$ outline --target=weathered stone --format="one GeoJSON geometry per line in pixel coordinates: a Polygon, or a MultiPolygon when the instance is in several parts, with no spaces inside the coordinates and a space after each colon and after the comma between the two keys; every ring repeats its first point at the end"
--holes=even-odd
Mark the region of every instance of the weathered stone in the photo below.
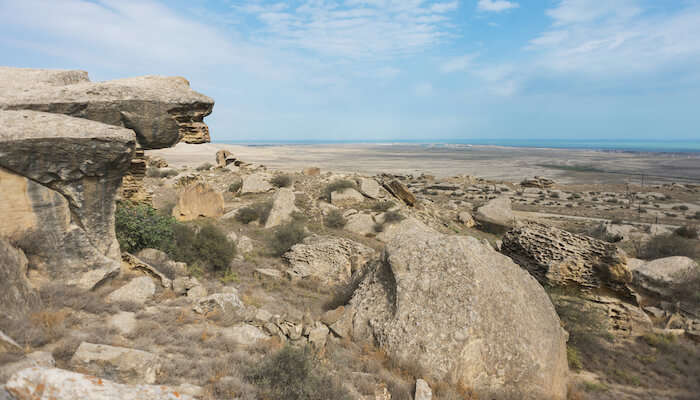
{"type": "Polygon", "coordinates": [[[198,285],[193,287],[187,291],[187,297],[191,299],[197,300],[206,297],[208,293],[207,289],[203,286],[202,285],[198,285]]]}
{"type": "Polygon", "coordinates": [[[154,383],[161,367],[161,363],[156,355],[140,350],[83,342],[76,351],[71,360],[72,365],[83,369],[95,375],[128,383],[154,383]]]}
{"type": "Polygon", "coordinates": [[[313,327],[309,331],[308,336],[308,340],[311,345],[318,349],[322,348],[325,346],[329,332],[329,328],[326,325],[318,323],[313,327]]]}
{"type": "Polygon", "coordinates": [[[381,197],[381,189],[379,183],[375,179],[367,178],[359,178],[359,191],[364,195],[372,199],[377,199],[381,197]]]}
{"type": "Polygon", "coordinates": [[[122,254],[122,260],[129,270],[142,273],[154,279],[160,283],[162,287],[168,289],[172,288],[172,281],[167,276],[151,265],[143,261],[130,253],[124,252],[122,254]]]}
{"type": "Polygon", "coordinates": [[[193,308],[194,311],[201,314],[205,314],[216,310],[225,311],[230,308],[240,308],[244,306],[236,293],[215,293],[199,300],[193,308]]]}
{"type": "Polygon", "coordinates": [[[374,228],[375,222],[373,218],[370,214],[361,213],[357,213],[346,217],[346,223],[344,227],[345,230],[363,236],[375,233],[374,228]]]}
{"type": "Polygon", "coordinates": [[[338,207],[346,207],[358,203],[362,202],[366,199],[363,195],[356,190],[352,188],[346,188],[331,192],[331,203],[338,207]]]}
{"type": "Polygon", "coordinates": [[[267,339],[269,337],[260,328],[244,323],[227,328],[222,331],[222,335],[236,344],[244,346],[249,346],[253,345],[259,341],[267,339]]]}
{"type": "Polygon", "coordinates": [[[110,326],[114,327],[116,329],[123,335],[127,335],[134,331],[137,327],[137,323],[136,314],[132,312],[124,312],[124,311],[113,315],[110,317],[108,322],[110,326]]]}
{"type": "Polygon", "coordinates": [[[384,262],[366,275],[350,302],[353,312],[352,337],[357,340],[375,341],[385,351],[393,357],[423,368],[432,378],[467,385],[481,398],[566,399],[568,370],[564,332],[553,306],[543,288],[526,272],[506,257],[489,248],[473,237],[453,236],[429,233],[424,230],[411,230],[398,235],[386,246],[384,262]]]}
{"type": "Polygon", "coordinates": [[[265,224],[266,229],[281,225],[292,220],[292,213],[296,211],[295,202],[295,195],[292,189],[288,188],[279,188],[273,197],[271,210],[265,224]]]}
{"type": "Polygon", "coordinates": [[[63,114],[127,128],[134,131],[141,146],[146,149],[170,147],[180,141],[191,143],[204,143],[210,141],[208,128],[202,119],[211,113],[214,103],[212,99],[192,90],[187,80],[179,77],[144,76],[96,83],[90,82],[84,72],[37,70],[2,67],[0,71],[0,109],[13,110],[23,109],[63,114]],[[67,76],[72,73],[74,78],[80,75],[79,79],[54,79],[55,76],[67,76]],[[43,74],[48,79],[37,78],[43,74]]]}
{"type": "Polygon", "coordinates": [[[224,202],[223,195],[215,190],[205,183],[199,182],[192,185],[188,186],[180,193],[177,204],[173,210],[173,216],[180,221],[187,221],[196,219],[200,217],[218,218],[223,215],[224,207],[224,202]]]}
{"type": "Polygon", "coordinates": [[[267,192],[273,189],[272,185],[269,182],[269,177],[258,174],[253,174],[246,176],[243,180],[242,186],[240,190],[240,194],[258,193],[262,193],[267,192]]]}
{"type": "Polygon", "coordinates": [[[464,225],[469,228],[475,226],[475,222],[471,214],[472,213],[470,213],[466,211],[461,211],[463,212],[459,212],[457,220],[464,225]]]}
{"type": "Polygon", "coordinates": [[[184,295],[190,290],[195,287],[200,286],[199,282],[196,278],[192,277],[177,277],[173,282],[173,290],[176,294],[180,295],[184,295]]]}
{"type": "Polygon", "coordinates": [[[248,254],[253,252],[256,248],[256,241],[246,236],[241,236],[238,240],[236,244],[237,251],[238,251],[242,254],[248,254]]]}
{"type": "Polygon", "coordinates": [[[430,387],[426,381],[422,379],[418,379],[416,380],[414,400],[432,400],[432,391],[430,387]]]}
{"type": "Polygon", "coordinates": [[[283,277],[283,273],[278,270],[271,268],[258,268],[254,270],[254,276],[260,279],[281,280],[283,277]]]}
{"type": "Polygon", "coordinates": [[[117,276],[120,272],[120,267],[116,263],[95,269],[90,270],[82,274],[76,279],[72,279],[67,282],[74,285],[83,290],[91,290],[96,288],[111,279],[117,276]]]}
{"type": "Polygon", "coordinates": [[[340,284],[348,282],[353,273],[364,268],[367,263],[375,254],[374,250],[364,245],[347,239],[336,237],[312,235],[304,239],[302,243],[296,244],[286,253],[282,256],[289,264],[292,270],[302,277],[312,276],[328,284],[340,284]]]}
{"type": "Polygon", "coordinates": [[[510,198],[506,196],[501,196],[489,201],[484,205],[478,208],[474,217],[484,228],[486,230],[497,233],[502,233],[514,226],[515,216],[512,211],[510,198]]]}
{"type": "Polygon", "coordinates": [[[700,266],[693,260],[687,257],[679,256],[673,256],[654,260],[643,264],[632,271],[634,283],[645,290],[660,296],[670,296],[674,287],[679,285],[700,273],[700,266]]]}
{"type": "Polygon", "coordinates": [[[553,180],[543,177],[535,176],[534,178],[524,179],[519,185],[523,187],[536,188],[549,188],[553,186],[555,182],[553,180]]]}
{"type": "Polygon", "coordinates": [[[11,377],[15,373],[26,368],[37,367],[43,367],[50,368],[55,366],[55,361],[51,353],[42,351],[38,351],[26,355],[26,357],[14,362],[0,366],[0,383],[8,381],[11,377]]]}
{"type": "Polygon", "coordinates": [[[34,367],[22,370],[14,374],[5,386],[6,390],[14,396],[14,400],[73,400],[77,399],[94,400],[150,400],[154,399],[167,400],[193,400],[194,398],[162,385],[130,385],[120,384],[104,379],[60,369],[34,367]]]}
{"type": "Polygon", "coordinates": [[[0,236],[13,237],[24,246],[30,266],[54,279],[70,279],[85,271],[119,264],[119,248],[114,231],[114,199],[122,178],[128,167],[136,143],[132,131],[87,120],[31,111],[0,111],[0,195],[3,200],[0,204],[0,236]]]}
{"type": "Polygon", "coordinates": [[[18,344],[15,341],[0,330],[0,353],[9,352],[22,352],[22,347],[18,344]]]}
{"type": "Polygon", "coordinates": [[[395,197],[402,201],[406,204],[410,206],[414,206],[417,201],[415,195],[404,185],[399,181],[394,179],[384,184],[384,187],[395,197]]]}
{"type": "MultiPolygon", "coordinates": [[[[7,240],[0,238],[0,303],[2,306],[2,314],[13,319],[20,319],[25,318],[41,306],[41,301],[38,294],[34,289],[26,278],[28,267],[27,259],[22,251],[11,245],[7,240]]],[[[3,335],[0,331],[0,340],[3,335]]]]}
{"type": "Polygon", "coordinates": [[[132,279],[129,283],[114,291],[107,297],[107,301],[112,302],[130,302],[139,304],[143,304],[155,294],[156,287],[151,278],[145,276],[132,279]]]}
{"type": "Polygon", "coordinates": [[[321,172],[320,168],[316,167],[307,167],[302,170],[302,174],[308,176],[319,176],[321,172]]]}
{"type": "Polygon", "coordinates": [[[537,223],[528,223],[510,231],[504,236],[501,252],[510,257],[544,285],[561,287],[572,286],[587,291],[612,291],[625,300],[636,304],[636,296],[628,285],[631,281],[632,275],[626,265],[627,259],[625,253],[613,244],[537,223]]]}
{"type": "Polygon", "coordinates": [[[227,165],[232,164],[235,160],[232,153],[230,151],[221,149],[223,150],[218,150],[216,154],[216,161],[217,167],[221,168],[225,168],[227,165]]]}
{"type": "Polygon", "coordinates": [[[151,265],[169,277],[165,271],[169,270],[176,275],[184,275],[188,274],[187,266],[185,263],[172,261],[168,255],[164,252],[156,249],[147,248],[140,250],[135,256],[146,263],[151,265]]]}
{"type": "Polygon", "coordinates": [[[146,158],[148,167],[161,168],[167,168],[168,164],[166,160],[159,156],[158,156],[152,155],[154,156],[147,156],[146,158]]]}
{"type": "Polygon", "coordinates": [[[377,235],[377,239],[385,243],[390,243],[394,238],[407,234],[405,233],[413,232],[415,233],[422,232],[426,234],[438,234],[438,232],[412,217],[409,217],[397,223],[385,225],[383,231],[377,235]]]}

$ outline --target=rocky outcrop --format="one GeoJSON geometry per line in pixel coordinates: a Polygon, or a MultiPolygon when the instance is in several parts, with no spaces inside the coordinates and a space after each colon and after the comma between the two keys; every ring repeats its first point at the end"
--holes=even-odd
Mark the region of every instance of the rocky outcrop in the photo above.
{"type": "Polygon", "coordinates": [[[364,195],[371,199],[377,199],[384,196],[382,194],[379,183],[374,179],[362,177],[358,179],[358,187],[360,192],[364,195]]]}
{"type": "Polygon", "coordinates": [[[414,194],[403,184],[399,180],[394,179],[383,184],[384,188],[388,190],[393,196],[402,201],[406,204],[410,206],[414,206],[416,204],[417,200],[414,194]]]}
{"type": "MultiPolygon", "coordinates": [[[[687,257],[678,256],[657,259],[637,266],[632,270],[634,284],[639,287],[658,296],[667,296],[671,295],[674,287],[678,287],[688,280],[695,278],[700,274],[700,266],[693,260],[687,257]]],[[[677,301],[682,299],[671,299],[677,301]]]]}
{"type": "Polygon", "coordinates": [[[273,188],[269,181],[269,177],[261,174],[252,174],[247,176],[243,179],[242,186],[240,190],[240,194],[258,193],[262,193],[267,192],[273,189],[273,188]]]}
{"type": "Polygon", "coordinates": [[[627,266],[627,258],[625,253],[613,244],[537,223],[527,223],[506,233],[502,243],[501,252],[510,257],[544,285],[559,287],[574,287],[589,292],[612,292],[622,299],[636,303],[634,292],[628,287],[633,276],[627,266]]]}
{"type": "Polygon", "coordinates": [[[223,150],[218,150],[216,153],[216,161],[217,167],[222,168],[224,168],[230,164],[233,164],[236,160],[236,159],[230,151],[221,149],[223,150]]]}
{"type": "Polygon", "coordinates": [[[4,387],[17,400],[67,400],[82,399],[105,400],[111,399],[130,400],[150,400],[154,399],[171,400],[194,400],[191,396],[179,392],[175,389],[160,385],[129,385],[116,383],[108,380],[78,373],[55,368],[32,367],[16,372],[4,387]]]}
{"type": "Polygon", "coordinates": [[[386,247],[384,262],[368,274],[355,292],[351,301],[352,337],[358,340],[376,341],[380,347],[395,358],[412,364],[429,373],[432,378],[465,385],[470,388],[481,398],[565,399],[568,369],[566,356],[565,335],[553,306],[544,290],[530,275],[507,258],[474,238],[430,233],[430,228],[416,229],[397,234],[386,247]]]}
{"type": "Polygon", "coordinates": [[[41,304],[39,296],[27,279],[27,274],[28,262],[22,250],[13,247],[7,240],[0,238],[0,303],[2,306],[2,314],[6,317],[14,319],[20,319],[25,318],[38,308],[41,304]]]}
{"type": "Polygon", "coordinates": [[[181,221],[187,221],[196,219],[200,217],[207,217],[216,218],[223,215],[224,207],[224,202],[223,195],[215,190],[205,183],[201,182],[197,182],[184,188],[184,190],[180,193],[177,204],[171,214],[177,219],[181,221]]]}
{"type": "Polygon", "coordinates": [[[114,201],[123,175],[128,169],[135,145],[135,139],[132,131],[83,119],[32,111],[0,111],[0,218],[0,236],[12,237],[26,253],[31,265],[53,277],[75,276],[76,272],[102,268],[112,269],[119,266],[119,248],[114,231],[114,201]]]}
{"type": "Polygon", "coordinates": [[[300,278],[313,277],[328,284],[340,284],[348,282],[353,273],[364,268],[374,255],[376,251],[364,245],[344,238],[313,235],[305,239],[302,243],[294,245],[283,257],[290,265],[290,273],[300,278]]]}
{"type": "Polygon", "coordinates": [[[366,198],[359,192],[353,188],[346,188],[331,192],[331,204],[338,207],[345,207],[353,205],[357,203],[363,202],[366,198]]]}
{"type": "Polygon", "coordinates": [[[490,201],[478,208],[474,217],[481,225],[485,230],[496,233],[502,233],[513,227],[515,224],[515,216],[512,211],[510,198],[506,196],[501,196],[490,201]]]}
{"type": "Polygon", "coordinates": [[[212,99],[192,90],[187,80],[181,77],[146,76],[102,82],[90,82],[85,71],[39,70],[2,67],[0,71],[0,109],[11,110],[34,110],[68,115],[132,129],[136,134],[139,144],[145,149],[151,149],[169,147],[181,141],[188,143],[204,143],[210,141],[209,132],[203,118],[211,113],[214,103],[212,99]]]}
{"type": "Polygon", "coordinates": [[[275,227],[292,220],[292,214],[297,210],[295,204],[295,195],[293,190],[289,188],[279,188],[272,199],[272,206],[268,217],[265,223],[265,227],[266,229],[275,227]]]}
{"type": "Polygon", "coordinates": [[[161,368],[161,364],[156,355],[140,350],[83,342],[76,351],[71,360],[71,364],[76,368],[80,368],[100,377],[130,383],[155,383],[157,375],[161,368]]]}
{"type": "Polygon", "coordinates": [[[534,176],[534,178],[524,179],[519,185],[523,187],[542,188],[549,188],[553,186],[555,182],[552,180],[544,177],[534,176]]]}
{"type": "Polygon", "coordinates": [[[107,302],[127,302],[139,304],[143,304],[155,294],[156,287],[151,278],[146,276],[136,278],[120,288],[112,292],[107,298],[107,302]]]}

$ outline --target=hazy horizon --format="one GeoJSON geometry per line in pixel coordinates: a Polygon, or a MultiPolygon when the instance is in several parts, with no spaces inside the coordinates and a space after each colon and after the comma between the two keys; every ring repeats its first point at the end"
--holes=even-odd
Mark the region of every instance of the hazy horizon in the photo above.
{"type": "Polygon", "coordinates": [[[590,0],[553,0],[534,2],[519,0],[402,0],[303,0],[288,2],[261,0],[220,1],[96,0],[0,0],[0,64],[16,67],[86,69],[94,81],[149,74],[186,76],[193,88],[215,99],[214,113],[207,119],[214,141],[273,141],[296,140],[341,141],[398,141],[541,140],[698,141],[700,121],[700,19],[700,0],[659,3],[652,0],[618,0],[613,3],[590,0]]]}

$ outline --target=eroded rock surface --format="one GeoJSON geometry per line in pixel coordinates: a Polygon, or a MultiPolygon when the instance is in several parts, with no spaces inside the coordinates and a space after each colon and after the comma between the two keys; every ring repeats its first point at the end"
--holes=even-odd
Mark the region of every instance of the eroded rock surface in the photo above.
{"type": "Polygon", "coordinates": [[[34,289],[26,278],[28,263],[24,253],[10,244],[7,240],[0,238],[0,303],[2,306],[2,314],[6,317],[17,319],[25,318],[39,307],[41,303],[38,293],[34,289]]]}
{"type": "Polygon", "coordinates": [[[489,202],[478,208],[474,217],[486,230],[497,233],[504,232],[511,228],[515,225],[515,216],[512,211],[510,197],[502,196],[489,201],[489,202]]]}
{"type": "Polygon", "coordinates": [[[161,367],[160,361],[156,355],[140,350],[83,342],[78,348],[72,358],[71,362],[73,366],[82,368],[98,376],[130,383],[155,383],[156,377],[161,367]]]}
{"type": "Polygon", "coordinates": [[[386,247],[384,262],[366,276],[351,300],[353,337],[357,339],[376,340],[380,347],[398,359],[415,364],[435,378],[451,382],[460,382],[473,389],[480,398],[566,399],[567,364],[564,332],[553,306],[543,288],[525,271],[510,260],[474,238],[429,233],[430,228],[399,232],[386,247]]]}
{"type": "Polygon", "coordinates": [[[74,277],[76,272],[102,268],[112,268],[119,263],[119,248],[114,231],[114,201],[123,175],[128,169],[135,145],[135,139],[132,131],[83,119],[32,111],[0,111],[0,213],[0,236],[13,237],[26,254],[31,264],[52,277],[74,277]]]}
{"type": "Polygon", "coordinates": [[[201,182],[196,183],[188,186],[180,193],[177,204],[172,213],[175,218],[181,221],[187,221],[196,219],[200,217],[205,217],[216,218],[223,215],[224,207],[224,202],[223,195],[215,190],[205,183],[201,182]]]}

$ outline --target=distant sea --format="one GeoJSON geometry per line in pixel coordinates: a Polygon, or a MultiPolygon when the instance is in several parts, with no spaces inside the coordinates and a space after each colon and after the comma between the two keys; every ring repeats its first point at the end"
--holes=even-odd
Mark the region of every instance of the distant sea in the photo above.
{"type": "Polygon", "coordinates": [[[342,141],[332,140],[288,140],[266,141],[229,141],[225,140],[215,141],[215,143],[232,144],[252,146],[301,145],[363,144],[411,144],[434,145],[484,145],[527,148],[585,149],[591,150],[614,151],[649,152],[688,153],[700,153],[700,141],[642,141],[600,140],[596,141],[580,140],[550,140],[498,139],[450,139],[448,140],[346,140],[342,141]]]}

